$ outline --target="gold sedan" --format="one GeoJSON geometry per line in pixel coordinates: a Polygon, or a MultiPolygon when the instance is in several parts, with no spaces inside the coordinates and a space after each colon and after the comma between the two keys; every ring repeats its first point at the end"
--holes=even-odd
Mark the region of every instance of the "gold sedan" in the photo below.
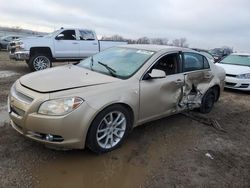
{"type": "Polygon", "coordinates": [[[118,47],[111,48],[86,59],[75,65],[70,65],[53,68],[25,75],[15,82],[11,89],[8,99],[9,113],[11,120],[11,126],[20,133],[34,140],[53,146],[64,148],[83,148],[87,146],[96,153],[104,153],[119,147],[132,129],[147,122],[191,109],[199,108],[202,113],[207,113],[211,111],[215,102],[217,101],[224,86],[225,73],[223,69],[217,66],[206,57],[201,54],[190,49],[151,45],[126,45],[118,47]]]}

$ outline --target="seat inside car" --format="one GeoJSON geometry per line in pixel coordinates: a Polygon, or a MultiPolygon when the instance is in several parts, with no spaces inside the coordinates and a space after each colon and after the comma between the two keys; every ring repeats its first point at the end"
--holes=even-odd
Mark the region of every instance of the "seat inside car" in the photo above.
{"type": "Polygon", "coordinates": [[[169,75],[176,74],[178,71],[178,55],[176,54],[170,54],[168,55],[167,55],[163,57],[159,60],[158,61],[154,67],[152,68],[157,69],[164,71],[167,74],[165,75],[169,75]]]}

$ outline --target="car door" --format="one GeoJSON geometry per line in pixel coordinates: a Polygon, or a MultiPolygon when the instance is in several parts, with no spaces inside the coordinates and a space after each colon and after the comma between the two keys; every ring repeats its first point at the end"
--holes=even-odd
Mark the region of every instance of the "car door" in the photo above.
{"type": "Polygon", "coordinates": [[[74,30],[64,30],[55,37],[54,42],[54,47],[55,57],[58,58],[79,58],[80,45],[78,40],[77,42],[76,31],[74,30]]]}
{"type": "Polygon", "coordinates": [[[199,107],[203,95],[209,87],[210,83],[214,76],[213,72],[211,71],[210,66],[206,57],[200,54],[192,52],[184,52],[183,55],[183,71],[185,83],[183,87],[183,94],[184,96],[182,100],[181,104],[187,108],[195,108],[199,107]]]}
{"type": "Polygon", "coordinates": [[[97,40],[94,32],[90,30],[78,30],[79,34],[80,51],[79,54],[81,58],[87,57],[96,54],[98,51],[99,53],[99,45],[98,40],[97,40]]]}
{"type": "Polygon", "coordinates": [[[210,83],[214,76],[210,68],[208,61],[206,57],[200,54],[192,52],[184,52],[183,55],[183,72],[185,76],[185,81],[186,87],[190,85],[191,84],[193,88],[197,88],[198,89],[202,86],[206,86],[210,83]]]}
{"type": "Polygon", "coordinates": [[[157,60],[155,64],[151,67],[145,75],[155,69],[163,70],[166,74],[166,78],[152,79],[148,79],[146,75],[140,82],[140,107],[139,118],[141,123],[170,114],[175,113],[178,107],[178,104],[181,99],[182,93],[182,88],[184,81],[184,76],[181,72],[181,56],[178,52],[164,55],[157,60]]]}

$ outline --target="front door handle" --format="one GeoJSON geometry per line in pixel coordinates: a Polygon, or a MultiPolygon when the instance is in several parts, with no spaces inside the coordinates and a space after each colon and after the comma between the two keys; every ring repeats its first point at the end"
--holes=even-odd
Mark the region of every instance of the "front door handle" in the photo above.
{"type": "Polygon", "coordinates": [[[74,42],[71,44],[78,44],[80,43],[74,42]]]}

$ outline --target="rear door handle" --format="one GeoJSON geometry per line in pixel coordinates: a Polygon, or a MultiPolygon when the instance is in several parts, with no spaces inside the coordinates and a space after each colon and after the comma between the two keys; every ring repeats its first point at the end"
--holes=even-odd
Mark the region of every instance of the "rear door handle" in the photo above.
{"type": "Polygon", "coordinates": [[[212,76],[212,74],[210,73],[205,73],[204,76],[205,79],[210,79],[212,76]]]}
{"type": "Polygon", "coordinates": [[[183,80],[179,79],[175,81],[176,85],[182,85],[184,83],[183,80]]]}
{"type": "Polygon", "coordinates": [[[78,44],[80,43],[74,42],[71,44],[78,44]]]}

